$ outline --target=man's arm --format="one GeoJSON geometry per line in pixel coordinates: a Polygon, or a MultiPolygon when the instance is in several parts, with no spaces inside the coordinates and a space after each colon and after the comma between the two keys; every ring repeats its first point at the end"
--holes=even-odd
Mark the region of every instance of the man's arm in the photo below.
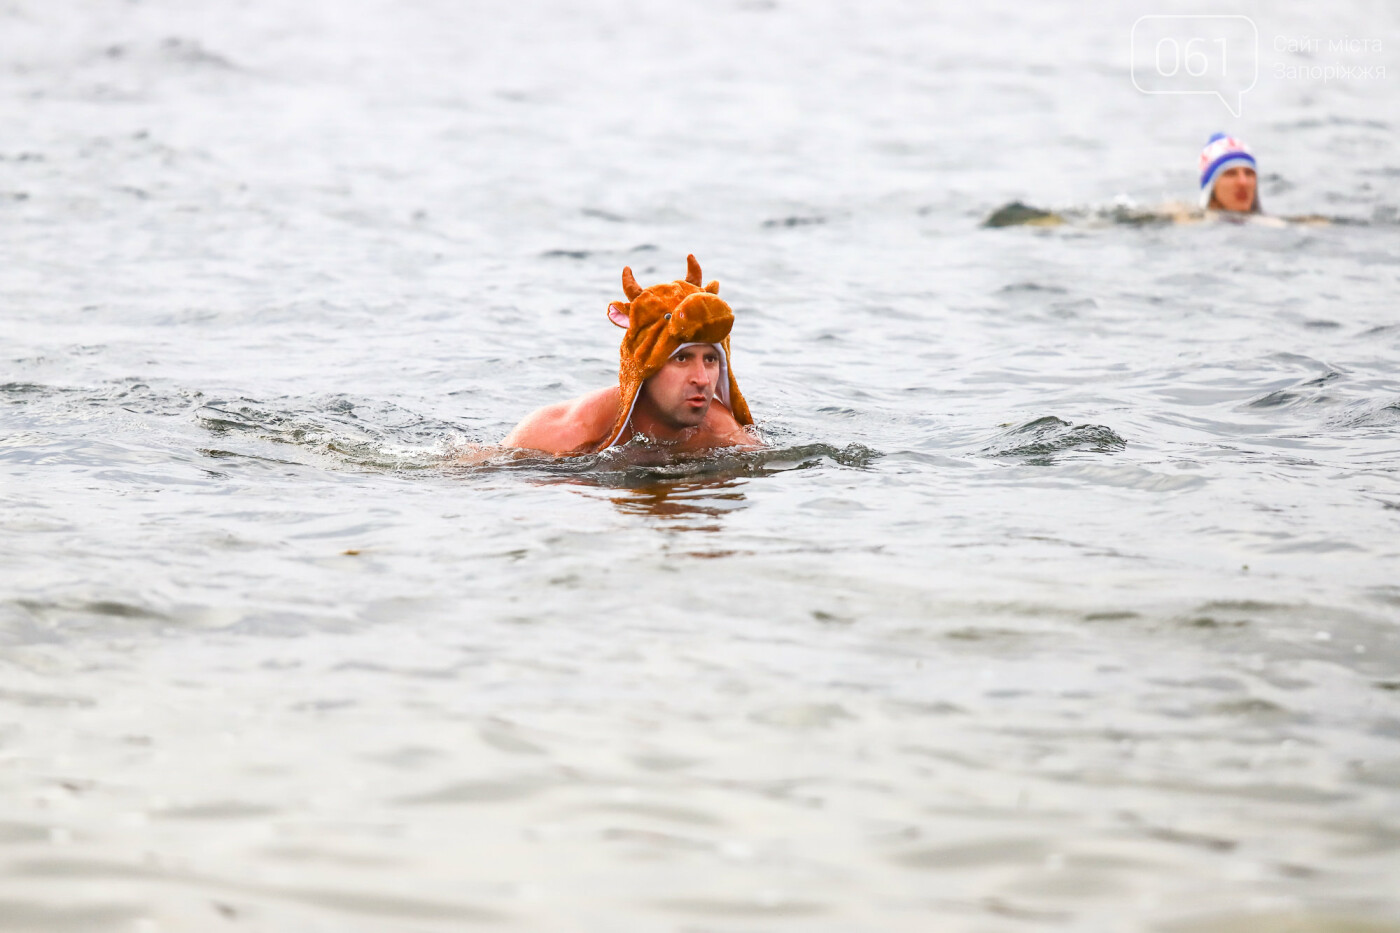
{"type": "Polygon", "coordinates": [[[747,450],[764,448],[765,446],[749,428],[739,424],[730,411],[716,398],[712,405],[704,426],[708,435],[705,440],[709,446],[734,447],[747,450]]]}
{"type": "Polygon", "coordinates": [[[502,446],[542,451],[555,456],[579,452],[603,440],[616,419],[620,389],[614,386],[593,392],[579,398],[543,407],[532,413],[520,422],[502,442],[502,446]]]}

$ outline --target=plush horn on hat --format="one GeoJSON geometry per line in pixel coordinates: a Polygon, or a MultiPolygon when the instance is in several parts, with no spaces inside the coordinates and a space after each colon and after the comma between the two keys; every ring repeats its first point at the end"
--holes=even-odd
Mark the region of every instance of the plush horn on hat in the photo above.
{"type": "Polygon", "coordinates": [[[637,283],[629,266],[624,268],[622,275],[622,284],[624,292],[629,301],[634,300],[644,291],[637,283]]]}

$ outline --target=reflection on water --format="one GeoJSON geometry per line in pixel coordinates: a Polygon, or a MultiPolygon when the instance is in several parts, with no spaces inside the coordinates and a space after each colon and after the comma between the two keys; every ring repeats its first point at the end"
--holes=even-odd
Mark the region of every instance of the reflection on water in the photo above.
{"type": "Polygon", "coordinates": [[[646,516],[663,520],[663,530],[719,532],[723,523],[700,521],[694,519],[718,519],[748,503],[742,489],[749,481],[748,476],[717,466],[710,460],[715,473],[688,480],[657,478],[650,468],[615,471],[570,472],[564,475],[546,473],[528,477],[528,483],[545,486],[580,487],[580,494],[594,496],[582,490],[604,490],[610,493],[604,497],[623,515],[646,516]]]}
{"type": "Polygon", "coordinates": [[[750,481],[793,471],[831,466],[867,470],[880,454],[856,444],[841,449],[822,444],[752,450],[726,450],[678,455],[645,438],[638,438],[621,447],[586,457],[552,458],[521,456],[517,451],[498,454],[491,461],[473,466],[470,473],[494,470],[524,471],[531,484],[560,485],[624,491],[607,497],[622,514],[663,519],[667,530],[720,532],[721,522],[676,521],[684,519],[718,519],[748,505],[743,489],[750,481]]]}
{"type": "MultiPolygon", "coordinates": [[[[748,480],[732,479],[716,479],[704,482],[654,483],[631,487],[625,494],[611,496],[610,501],[624,514],[653,516],[660,519],[720,518],[747,505],[746,497],[741,490],[748,480]]],[[[722,525],[691,522],[685,522],[670,526],[686,530],[716,532],[722,530],[722,525]]]]}

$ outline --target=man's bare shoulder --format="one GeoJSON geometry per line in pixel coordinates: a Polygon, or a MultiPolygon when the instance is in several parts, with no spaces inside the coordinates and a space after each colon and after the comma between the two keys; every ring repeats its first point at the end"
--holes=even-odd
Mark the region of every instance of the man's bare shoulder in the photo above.
{"type": "Polygon", "coordinates": [[[716,399],[701,427],[701,434],[696,438],[697,446],[712,447],[737,447],[745,449],[758,449],[766,446],[748,428],[740,424],[726,406],[716,399]]]}
{"type": "Polygon", "coordinates": [[[615,422],[619,405],[620,391],[616,385],[592,392],[580,397],[540,408],[523,419],[502,442],[502,446],[536,450],[556,455],[576,453],[602,441],[615,422]]]}

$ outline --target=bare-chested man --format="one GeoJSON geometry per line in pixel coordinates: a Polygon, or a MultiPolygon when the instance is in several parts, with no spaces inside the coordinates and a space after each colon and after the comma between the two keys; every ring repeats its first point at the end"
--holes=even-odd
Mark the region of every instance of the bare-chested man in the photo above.
{"type": "Polygon", "coordinates": [[[584,455],[622,444],[641,434],[684,451],[724,447],[758,448],[759,441],[745,428],[753,421],[730,367],[729,333],[734,320],[731,308],[718,297],[718,281],[701,287],[701,268],[691,254],[686,279],[640,289],[629,267],[623,270],[622,283],[628,302],[613,302],[608,309],[608,318],[627,331],[622,340],[618,385],[536,410],[519,423],[502,442],[503,446],[541,451],[553,455],[584,455]]]}

